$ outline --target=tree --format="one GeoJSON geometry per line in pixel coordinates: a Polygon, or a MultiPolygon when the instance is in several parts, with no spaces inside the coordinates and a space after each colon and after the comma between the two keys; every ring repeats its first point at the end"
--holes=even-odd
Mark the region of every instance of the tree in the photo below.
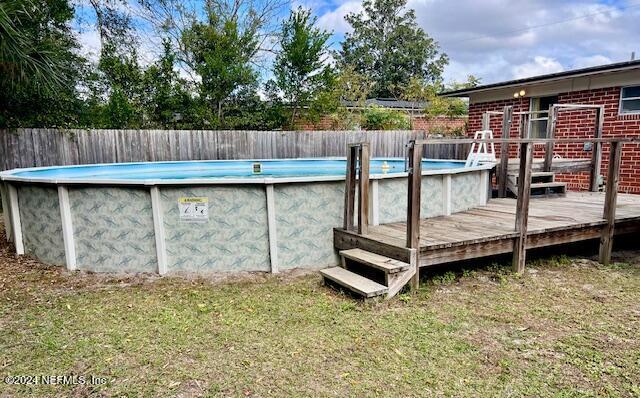
{"type": "MultiPolygon", "coordinates": [[[[132,22],[132,15],[128,0],[87,0],[95,14],[95,26],[98,32],[100,39],[101,49],[108,45],[114,46],[119,55],[130,52],[135,49],[138,43],[135,28],[132,22]]],[[[148,0],[138,0],[141,5],[146,4],[148,0]]]]}
{"type": "Polygon", "coordinates": [[[188,84],[185,80],[180,78],[176,68],[176,57],[169,40],[165,39],[163,43],[163,52],[160,58],[143,72],[143,97],[142,101],[146,118],[145,123],[150,126],[159,126],[165,128],[181,126],[193,127],[194,123],[198,124],[195,119],[195,109],[197,105],[188,89],[188,84]]]}
{"type": "Polygon", "coordinates": [[[413,76],[432,83],[440,79],[444,67],[448,62],[447,56],[440,52],[438,44],[421,28],[417,25],[414,11],[405,9],[407,0],[364,0],[363,11],[357,14],[348,14],[345,18],[353,28],[353,32],[347,33],[339,54],[340,65],[352,65],[356,71],[370,78],[375,83],[371,94],[377,97],[397,97],[413,76]]]}
{"type": "Polygon", "coordinates": [[[300,109],[310,107],[314,101],[324,99],[322,92],[329,89],[334,79],[333,69],[327,64],[328,48],[328,41],[332,34],[315,27],[317,17],[311,17],[311,12],[300,7],[296,10],[292,11],[288,19],[283,22],[280,42],[281,50],[276,59],[274,66],[274,73],[277,84],[291,110],[290,123],[293,126],[300,109]]]}
{"type": "MultiPolygon", "coordinates": [[[[260,66],[268,58],[261,55],[271,54],[276,43],[276,35],[280,29],[280,16],[284,10],[289,8],[290,0],[206,0],[205,13],[200,9],[202,1],[162,0],[138,0],[135,17],[148,22],[155,29],[156,33],[170,40],[176,53],[177,65],[181,70],[192,78],[196,77],[195,64],[190,49],[185,47],[184,36],[186,32],[190,30],[195,20],[205,24],[210,13],[236,22],[240,32],[253,32],[257,45],[251,61],[255,65],[260,66]]],[[[125,0],[99,0],[107,2],[127,1],[125,0]]]]}
{"type": "Polygon", "coordinates": [[[133,50],[129,53],[119,51],[118,45],[109,40],[102,47],[98,68],[101,74],[108,99],[103,111],[102,122],[104,128],[140,128],[143,122],[142,101],[142,70],[138,62],[137,52],[133,50]]]}
{"type": "Polygon", "coordinates": [[[73,53],[78,46],[67,23],[73,16],[73,10],[66,0],[8,0],[0,3],[0,94],[0,127],[8,127],[68,126],[74,124],[79,102],[75,83],[79,78],[79,71],[84,61],[73,53]]]}
{"type": "Polygon", "coordinates": [[[209,9],[207,23],[193,22],[189,29],[183,33],[182,42],[185,50],[192,61],[194,71],[201,77],[200,88],[200,96],[217,111],[216,126],[224,126],[224,117],[223,106],[234,92],[256,82],[257,75],[252,66],[251,62],[258,48],[258,41],[255,28],[240,29],[236,15],[220,15],[209,9]]]}
{"type": "Polygon", "coordinates": [[[63,66],[50,47],[52,37],[48,37],[47,40],[37,40],[37,34],[41,28],[41,16],[35,14],[37,5],[29,1],[22,2],[14,0],[0,3],[0,83],[3,88],[18,89],[27,85],[38,85],[48,87],[53,87],[59,84],[63,66]]]}
{"type": "Polygon", "coordinates": [[[352,65],[347,65],[340,70],[337,76],[334,91],[339,102],[339,106],[336,112],[331,115],[333,128],[350,130],[359,128],[363,125],[362,111],[365,107],[367,99],[373,86],[372,81],[365,76],[355,71],[352,65]]]}
{"type": "Polygon", "coordinates": [[[466,82],[461,83],[453,82],[448,85],[433,85],[429,87],[428,92],[429,97],[427,98],[428,104],[425,110],[425,114],[429,117],[442,116],[446,116],[451,118],[466,115],[468,112],[468,103],[464,100],[457,98],[444,97],[438,94],[444,91],[448,91],[474,87],[481,83],[479,79],[472,75],[469,75],[466,82]]]}

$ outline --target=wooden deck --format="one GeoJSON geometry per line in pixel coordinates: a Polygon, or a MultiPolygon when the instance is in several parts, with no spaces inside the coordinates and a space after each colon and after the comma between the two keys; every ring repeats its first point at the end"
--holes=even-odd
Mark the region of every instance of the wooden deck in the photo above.
{"type": "MultiPolygon", "coordinates": [[[[420,267],[512,252],[518,234],[515,229],[516,200],[508,198],[490,199],[487,205],[451,215],[420,220],[419,263],[420,267]]],[[[600,238],[606,222],[603,216],[605,194],[596,192],[568,193],[566,197],[530,199],[529,209],[526,248],[536,248],[600,238]]],[[[411,254],[406,245],[406,223],[394,223],[367,227],[367,232],[363,234],[338,228],[334,232],[335,247],[341,249],[360,248],[408,263],[411,254]]],[[[617,194],[615,235],[640,231],[640,195],[617,194]]]]}

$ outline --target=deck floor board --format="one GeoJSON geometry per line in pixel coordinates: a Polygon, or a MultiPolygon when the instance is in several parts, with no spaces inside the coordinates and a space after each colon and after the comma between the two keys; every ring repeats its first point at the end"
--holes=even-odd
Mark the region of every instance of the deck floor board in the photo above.
{"type": "MultiPolygon", "coordinates": [[[[420,255],[435,258],[470,258],[481,257],[487,253],[498,253],[508,251],[512,240],[516,235],[514,228],[515,224],[516,200],[508,198],[490,200],[486,205],[450,215],[423,219],[420,223],[420,255]]],[[[603,215],[605,193],[579,192],[570,192],[564,197],[542,198],[531,198],[529,211],[528,236],[532,237],[532,248],[595,238],[605,222],[603,215]]],[[[406,240],[406,222],[370,226],[366,238],[377,240],[386,244],[404,247],[406,240]]],[[[616,209],[616,224],[623,223],[627,226],[632,224],[636,228],[640,229],[640,195],[619,194],[616,209]]]]}

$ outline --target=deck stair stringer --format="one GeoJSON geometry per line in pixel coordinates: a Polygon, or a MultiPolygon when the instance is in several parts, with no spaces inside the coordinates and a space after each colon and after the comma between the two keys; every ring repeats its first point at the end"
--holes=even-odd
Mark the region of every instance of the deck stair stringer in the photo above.
{"type": "Polygon", "coordinates": [[[387,298],[393,297],[399,293],[404,287],[412,279],[416,272],[419,272],[418,251],[415,249],[411,249],[411,259],[409,264],[409,268],[405,271],[386,275],[387,279],[388,292],[387,293],[387,298]]]}

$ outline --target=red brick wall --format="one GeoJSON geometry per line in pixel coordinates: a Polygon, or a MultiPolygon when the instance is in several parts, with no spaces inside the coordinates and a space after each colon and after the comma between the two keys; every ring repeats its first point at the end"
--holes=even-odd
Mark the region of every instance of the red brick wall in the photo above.
{"type": "Polygon", "coordinates": [[[328,115],[321,117],[317,123],[313,123],[308,121],[302,121],[298,122],[296,128],[300,130],[310,131],[333,130],[335,128],[333,119],[328,115]]]}
{"type": "MultiPolygon", "coordinates": [[[[619,115],[619,106],[620,86],[609,88],[589,90],[558,94],[558,103],[605,105],[604,127],[603,137],[620,136],[640,136],[640,115],[619,115]]],[[[556,131],[556,138],[580,138],[593,137],[595,130],[595,110],[582,110],[572,111],[564,110],[559,112],[556,131]]],[[[630,143],[623,146],[620,187],[620,192],[640,193],[640,143],[630,143]]],[[[505,105],[514,105],[514,112],[529,110],[529,98],[516,99],[470,104],[467,134],[472,135],[474,131],[481,130],[482,114],[486,111],[501,111],[505,105]]],[[[583,144],[573,143],[569,144],[556,144],[553,155],[559,155],[564,158],[591,158],[591,152],[584,150],[583,144]]],[[[575,190],[588,190],[588,173],[558,174],[557,180],[568,182],[569,188],[575,190]]],[[[491,116],[490,128],[494,131],[494,136],[501,137],[502,116],[491,116]]],[[[605,144],[603,148],[602,168],[600,174],[606,175],[609,153],[609,145],[605,144]]],[[[510,132],[510,137],[516,138],[518,134],[518,117],[515,116],[510,132]]],[[[510,145],[510,156],[517,156],[517,145],[510,145]]],[[[539,147],[535,151],[534,156],[542,158],[543,148],[539,147]]]]}
{"type": "Polygon", "coordinates": [[[453,118],[442,116],[432,118],[428,118],[421,116],[413,117],[411,122],[413,130],[422,130],[434,134],[454,134],[459,135],[465,133],[467,118],[465,117],[459,117],[453,118]]]}
{"type": "MultiPolygon", "coordinates": [[[[423,116],[418,116],[411,119],[412,130],[423,130],[435,134],[463,134],[466,129],[467,117],[459,117],[453,118],[441,116],[432,118],[427,118],[423,116]]],[[[331,117],[327,115],[321,118],[317,123],[303,122],[297,126],[298,129],[307,131],[332,130],[336,128],[331,117]]]]}

